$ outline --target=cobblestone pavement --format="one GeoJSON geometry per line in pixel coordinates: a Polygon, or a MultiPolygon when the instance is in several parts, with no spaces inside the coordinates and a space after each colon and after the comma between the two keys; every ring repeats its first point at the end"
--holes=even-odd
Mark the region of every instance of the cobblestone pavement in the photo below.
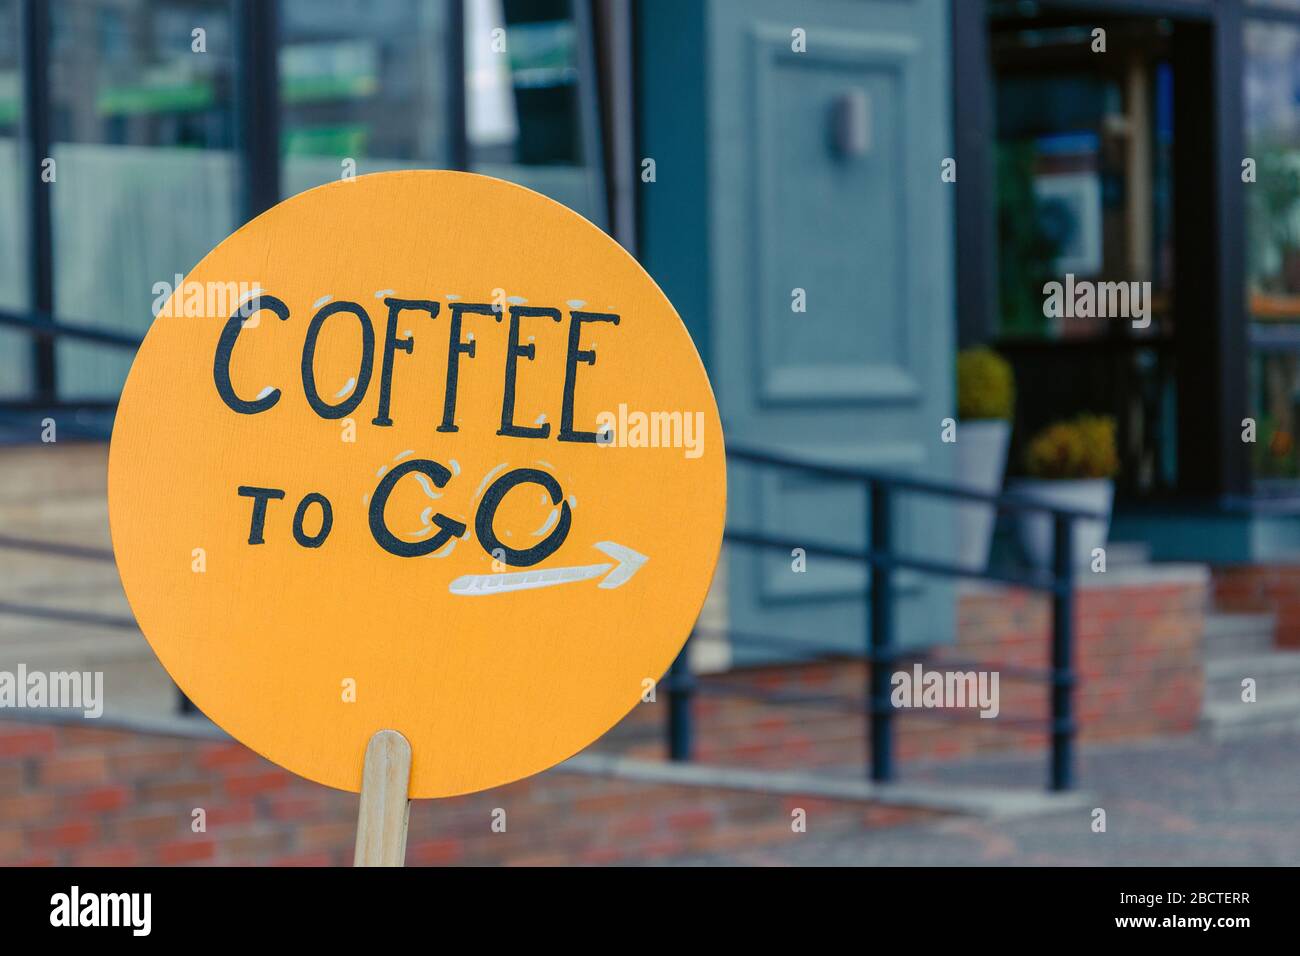
{"type": "MultiPolygon", "coordinates": [[[[1090,796],[1087,809],[1023,819],[1003,820],[952,818],[930,824],[818,836],[815,814],[809,814],[807,834],[793,834],[788,844],[669,861],[681,865],[1112,865],[1300,865],[1300,736],[1280,735],[1218,744],[1192,737],[1140,745],[1089,749],[1082,753],[1079,765],[1080,788],[1090,796]],[[1092,807],[1106,809],[1106,833],[1091,831],[1092,807]]],[[[902,768],[903,778],[987,786],[1035,786],[1046,778],[1042,757],[936,768],[902,768]]]]}

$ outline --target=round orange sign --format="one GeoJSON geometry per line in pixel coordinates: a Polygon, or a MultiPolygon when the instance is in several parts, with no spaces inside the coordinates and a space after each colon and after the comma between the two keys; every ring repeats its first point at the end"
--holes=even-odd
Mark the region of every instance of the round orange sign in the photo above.
{"type": "Polygon", "coordinates": [[[164,297],[122,392],[110,450],[109,499],[112,538],[123,585],[140,627],[169,673],[200,709],[237,739],[281,766],[331,787],[358,791],[366,742],[378,729],[398,730],[412,742],[411,797],[451,796],[502,784],[550,767],[591,743],[628,712],[678,653],[702,605],[718,555],[725,511],[725,459],[717,407],[698,354],[672,305],[635,260],[600,230],[567,208],[522,187],[472,174],[424,171],[377,174],[324,186],[287,200],[234,233],[164,297]]]}

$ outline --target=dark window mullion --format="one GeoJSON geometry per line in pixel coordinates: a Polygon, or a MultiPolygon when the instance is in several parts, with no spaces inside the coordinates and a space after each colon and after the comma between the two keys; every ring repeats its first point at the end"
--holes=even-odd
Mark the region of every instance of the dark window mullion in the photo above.
{"type": "MultiPolygon", "coordinates": [[[[50,156],[49,37],[49,13],[46,0],[23,0],[21,7],[22,76],[23,94],[23,133],[28,201],[29,310],[41,321],[52,322],[54,313],[54,287],[52,233],[51,184],[42,180],[43,162],[50,156]]],[[[46,336],[33,338],[34,393],[37,400],[53,402],[57,397],[57,373],[54,338],[46,336]]]]}
{"type": "Polygon", "coordinates": [[[597,117],[600,128],[603,161],[602,165],[608,233],[635,257],[637,251],[636,195],[638,170],[635,125],[635,84],[633,64],[633,14],[629,0],[591,0],[596,69],[597,117]]]}
{"type": "Polygon", "coordinates": [[[448,164],[451,169],[465,171],[469,170],[470,163],[467,126],[465,35],[464,0],[447,0],[445,61],[446,67],[447,108],[446,131],[449,139],[448,164]]]}
{"type": "Polygon", "coordinates": [[[594,215],[603,212],[605,221],[599,224],[610,234],[614,234],[613,225],[609,218],[607,185],[605,170],[605,146],[600,97],[603,82],[598,74],[594,18],[588,0],[570,0],[570,13],[577,39],[577,90],[582,159],[589,171],[589,203],[594,215]]]}
{"type": "Polygon", "coordinates": [[[250,220],[280,201],[280,111],[278,65],[278,0],[235,0],[236,67],[238,144],[242,168],[241,213],[244,221],[250,220]]]}
{"type": "Polygon", "coordinates": [[[1219,247],[1213,253],[1218,272],[1217,331],[1216,349],[1219,398],[1217,430],[1220,462],[1217,492],[1228,495],[1245,494],[1249,489],[1248,446],[1240,440],[1241,423],[1248,411],[1247,381],[1248,345],[1247,338],[1244,198],[1241,177],[1241,158],[1246,155],[1244,113],[1243,0],[1220,0],[1215,9],[1213,142],[1217,149],[1217,188],[1216,218],[1219,247]]]}

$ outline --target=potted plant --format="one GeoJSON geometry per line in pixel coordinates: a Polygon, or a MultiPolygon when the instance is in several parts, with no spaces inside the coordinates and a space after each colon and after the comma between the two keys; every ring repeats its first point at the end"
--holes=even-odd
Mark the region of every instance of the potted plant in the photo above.
{"type": "MultiPolygon", "coordinates": [[[[1078,520],[1074,522],[1073,562],[1076,567],[1085,566],[1091,561],[1094,549],[1104,546],[1107,538],[1114,491],[1113,478],[1118,469],[1114,419],[1084,414],[1072,421],[1053,424],[1035,436],[1028,446],[1025,461],[1028,477],[1011,482],[1010,490],[1019,497],[1045,504],[1094,512],[1105,515],[1103,520],[1078,520]]],[[[1053,524],[1051,515],[1044,512],[1021,512],[1018,522],[1019,538],[1028,560],[1037,567],[1050,567],[1052,562],[1053,524]]]]}
{"type": "Polygon", "coordinates": [[[1294,154],[1286,149],[1267,149],[1260,158],[1258,173],[1259,191],[1252,194],[1254,214],[1264,231],[1256,234],[1264,243],[1264,249],[1251,249],[1253,259],[1263,256],[1276,257],[1276,267],[1267,262],[1257,262],[1254,268],[1262,268],[1272,281],[1265,282],[1272,287],[1269,291],[1291,294],[1300,293],[1300,167],[1294,154]]]}
{"type": "MultiPolygon", "coordinates": [[[[957,430],[955,483],[971,490],[992,494],[1000,490],[1005,467],[1014,399],[1014,380],[1010,365],[989,347],[978,347],[962,351],[957,358],[957,389],[959,425],[957,430]]],[[[956,506],[958,560],[961,566],[975,570],[986,568],[996,515],[994,506],[968,502],[956,506]]]]}

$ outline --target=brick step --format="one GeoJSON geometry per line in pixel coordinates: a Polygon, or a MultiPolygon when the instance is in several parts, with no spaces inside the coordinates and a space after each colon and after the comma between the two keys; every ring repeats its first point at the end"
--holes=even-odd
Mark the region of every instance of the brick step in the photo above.
{"type": "Polygon", "coordinates": [[[68,662],[70,667],[80,660],[97,664],[154,656],[145,638],[135,630],[94,627],[79,624],[72,626],[50,622],[51,630],[42,634],[43,628],[36,624],[26,626],[19,635],[0,641],[0,666],[9,666],[11,662],[23,661],[32,666],[33,662],[46,660],[68,662]]]}
{"type": "Polygon", "coordinates": [[[0,662],[17,648],[22,648],[24,653],[33,653],[41,648],[85,640],[90,641],[107,640],[134,636],[142,645],[145,639],[134,626],[130,610],[125,607],[108,607],[104,610],[69,607],[68,614],[86,616],[72,618],[60,617],[56,614],[43,614],[44,606],[23,604],[15,611],[5,598],[0,598],[0,662]],[[124,628],[119,624],[131,624],[124,628]]]}
{"type": "Polygon", "coordinates": [[[1151,549],[1149,543],[1142,541],[1110,541],[1105,545],[1107,570],[1145,565],[1150,563],[1151,549]]]}
{"type": "Polygon", "coordinates": [[[132,715],[161,715],[175,710],[176,692],[173,683],[141,635],[128,631],[92,632],[80,628],[58,641],[44,640],[0,643],[0,669],[13,672],[21,662],[29,672],[76,671],[102,671],[104,675],[105,712],[115,716],[132,715]]]}
{"type": "Polygon", "coordinates": [[[1256,682],[1256,692],[1259,701],[1270,699],[1279,694],[1300,693],[1300,652],[1275,651],[1259,654],[1212,657],[1205,662],[1206,687],[1205,698],[1207,703],[1240,703],[1242,690],[1241,681],[1245,678],[1253,678],[1256,682]]]}
{"type": "MultiPolygon", "coordinates": [[[[29,575],[5,582],[0,588],[0,605],[33,606],[55,610],[74,610],[82,612],[123,614],[130,615],[127,602],[116,576],[98,580],[81,578],[61,580],[48,578],[44,580],[29,575]]],[[[21,614],[21,610],[9,613],[21,614]]]]}
{"type": "MultiPolygon", "coordinates": [[[[56,489],[47,489],[27,501],[0,501],[0,511],[6,536],[22,539],[98,548],[111,548],[111,540],[108,529],[105,499],[99,496],[77,496],[59,497],[56,489]]],[[[23,550],[6,545],[6,550],[23,550]]]]}
{"type": "Polygon", "coordinates": [[[1205,615],[1204,638],[1203,648],[1207,657],[1265,652],[1274,649],[1276,622],[1275,614],[1267,613],[1232,613],[1215,611],[1205,615]]]}
{"type": "Polygon", "coordinates": [[[104,671],[104,690],[108,708],[115,714],[158,713],[157,703],[174,700],[172,681],[140,632],[57,622],[26,622],[19,633],[6,633],[4,641],[0,641],[0,669],[14,671],[21,662],[30,671],[104,671]]]}
{"type": "Polygon", "coordinates": [[[1252,737],[1269,733],[1300,733],[1300,692],[1279,694],[1253,703],[1245,703],[1238,700],[1230,703],[1212,703],[1205,706],[1201,724],[1202,732],[1215,741],[1220,741],[1252,737]]]}

